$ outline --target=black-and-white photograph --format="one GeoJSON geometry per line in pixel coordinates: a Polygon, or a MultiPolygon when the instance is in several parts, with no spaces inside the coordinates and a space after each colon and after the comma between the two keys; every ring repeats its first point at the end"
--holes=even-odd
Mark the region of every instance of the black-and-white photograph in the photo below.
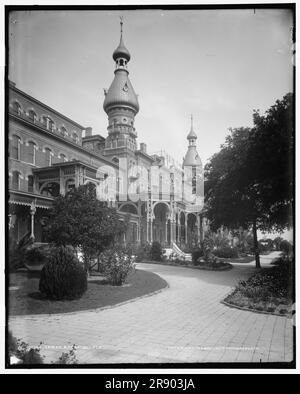
{"type": "MultiPolygon", "coordinates": [[[[251,368],[295,368],[295,255],[294,251],[295,137],[295,7],[292,3],[261,5],[176,6],[123,7],[6,7],[6,192],[6,369],[81,367],[142,368],[235,368],[247,364],[251,368]]],[[[110,382],[112,388],[123,388],[121,382],[110,382]]],[[[193,381],[186,380],[186,389],[195,387],[193,381]]],[[[166,380],[160,388],[173,388],[166,380]]]]}

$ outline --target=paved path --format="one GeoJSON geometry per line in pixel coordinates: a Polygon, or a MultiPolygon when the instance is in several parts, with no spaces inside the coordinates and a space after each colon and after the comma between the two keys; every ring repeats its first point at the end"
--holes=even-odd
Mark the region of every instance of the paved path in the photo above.
{"type": "MultiPolygon", "coordinates": [[[[254,313],[228,307],[220,303],[223,298],[240,279],[245,279],[255,271],[254,264],[236,264],[232,270],[223,272],[213,272],[150,264],[140,264],[139,268],[152,271],[160,275],[168,282],[170,287],[158,294],[106,310],[68,314],[28,317],[14,317],[10,319],[9,326],[15,336],[24,340],[33,346],[43,342],[42,352],[47,363],[57,359],[61,353],[74,344],[78,346],[76,353],[80,363],[115,363],[222,362],[275,362],[292,360],[292,324],[290,318],[254,313]]],[[[261,259],[267,264],[275,254],[273,254],[261,259]]]]}

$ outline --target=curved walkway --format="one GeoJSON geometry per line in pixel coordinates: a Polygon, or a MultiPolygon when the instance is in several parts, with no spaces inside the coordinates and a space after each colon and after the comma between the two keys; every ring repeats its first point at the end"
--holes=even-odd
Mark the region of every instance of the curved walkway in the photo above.
{"type": "MultiPolygon", "coordinates": [[[[139,268],[157,273],[167,281],[170,287],[158,294],[105,310],[81,312],[69,315],[12,317],[9,321],[9,327],[15,336],[36,347],[42,341],[41,354],[45,356],[45,363],[58,359],[62,352],[67,352],[74,343],[77,347],[76,355],[80,363],[132,363],[243,362],[275,362],[292,361],[292,321],[285,317],[260,314],[227,307],[220,302],[238,281],[247,278],[255,271],[254,264],[235,264],[231,271],[213,272],[150,264],[140,264],[139,268]]],[[[269,263],[275,254],[261,258],[265,263],[269,263]]]]}

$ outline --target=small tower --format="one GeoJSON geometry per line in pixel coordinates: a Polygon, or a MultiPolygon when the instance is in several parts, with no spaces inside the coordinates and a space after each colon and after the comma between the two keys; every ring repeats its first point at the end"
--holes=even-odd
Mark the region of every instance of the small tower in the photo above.
{"type": "MultiPolygon", "coordinates": [[[[135,115],[138,113],[139,109],[138,99],[129,79],[128,74],[127,65],[131,57],[129,52],[124,44],[123,37],[123,21],[121,17],[120,27],[121,25],[120,40],[119,45],[113,53],[113,59],[115,62],[115,77],[108,91],[104,90],[105,96],[103,107],[108,116],[108,136],[106,140],[106,150],[121,147],[125,147],[130,150],[134,151],[137,149],[136,142],[137,135],[134,126],[135,115]]],[[[107,150],[105,154],[110,154],[107,150]]]]}
{"type": "MultiPolygon", "coordinates": [[[[185,180],[185,187],[187,188],[189,184],[191,188],[191,193],[193,197],[194,204],[199,204],[202,200],[204,192],[203,187],[203,175],[202,162],[196,148],[197,135],[194,130],[193,125],[193,117],[191,114],[191,128],[189,133],[187,137],[189,144],[187,152],[183,161],[184,172],[185,180]]],[[[187,189],[185,193],[187,196],[187,189]]]]}

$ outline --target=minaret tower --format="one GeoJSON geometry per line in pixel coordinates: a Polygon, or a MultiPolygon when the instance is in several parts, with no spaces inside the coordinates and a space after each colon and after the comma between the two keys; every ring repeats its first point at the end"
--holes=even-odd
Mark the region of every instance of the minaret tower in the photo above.
{"type": "Polygon", "coordinates": [[[108,116],[108,136],[106,140],[105,153],[107,155],[112,155],[115,153],[110,149],[126,148],[134,152],[137,148],[136,141],[137,135],[134,126],[135,115],[138,113],[139,109],[138,99],[129,79],[127,65],[131,57],[129,52],[124,44],[123,37],[123,21],[121,17],[120,24],[121,28],[119,45],[113,53],[113,59],[115,63],[114,79],[108,91],[104,89],[105,97],[103,107],[108,116]]]}
{"type": "Polygon", "coordinates": [[[203,189],[203,175],[202,162],[196,148],[197,135],[196,134],[193,127],[193,117],[191,114],[191,128],[187,138],[189,142],[188,150],[185,156],[183,163],[185,180],[191,187],[191,192],[195,197],[194,203],[199,204],[203,195],[204,190],[203,189]]]}
{"type": "Polygon", "coordinates": [[[198,167],[199,165],[202,169],[202,163],[199,155],[197,151],[196,146],[197,135],[194,130],[193,125],[193,115],[191,115],[191,128],[187,138],[189,142],[188,150],[184,159],[184,161],[183,165],[186,166],[190,166],[194,167],[194,166],[198,167]]]}

